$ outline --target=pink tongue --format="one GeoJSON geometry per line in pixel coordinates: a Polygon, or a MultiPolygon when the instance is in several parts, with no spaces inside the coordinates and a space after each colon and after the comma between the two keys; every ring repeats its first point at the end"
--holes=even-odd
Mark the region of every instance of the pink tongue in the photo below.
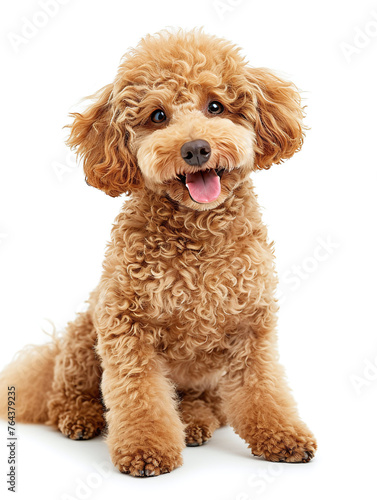
{"type": "Polygon", "coordinates": [[[209,203],[216,200],[219,196],[221,192],[220,178],[214,170],[208,170],[210,171],[198,172],[191,174],[186,174],[186,185],[193,200],[199,203],[209,203]]]}

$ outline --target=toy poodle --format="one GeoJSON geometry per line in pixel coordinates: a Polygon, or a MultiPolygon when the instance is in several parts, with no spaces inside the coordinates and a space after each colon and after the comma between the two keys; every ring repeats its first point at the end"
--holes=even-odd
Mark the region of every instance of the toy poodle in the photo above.
{"type": "MultiPolygon", "coordinates": [[[[90,297],[88,309],[69,324],[64,334],[43,346],[27,348],[1,373],[2,386],[16,385],[17,400],[16,413],[18,421],[52,424],[71,439],[89,439],[104,431],[113,463],[121,472],[137,476],[153,476],[168,472],[181,465],[184,446],[198,446],[208,441],[216,429],[228,423],[248,444],[253,454],[271,461],[308,462],[315,454],[316,439],[300,418],[278,361],[276,331],[277,302],[274,295],[277,282],[272,245],[268,240],[249,174],[282,162],[301,149],[304,137],[303,110],[297,88],[266,69],[249,67],[235,45],[199,30],[188,31],[176,30],[147,36],[124,56],[115,79],[91,97],[91,103],[84,113],[74,113],[68,143],[82,159],[87,183],[114,197],[124,194],[128,195],[113,227],[105,257],[101,281],[90,297]]],[[[6,417],[5,406],[0,413],[6,417]]]]}

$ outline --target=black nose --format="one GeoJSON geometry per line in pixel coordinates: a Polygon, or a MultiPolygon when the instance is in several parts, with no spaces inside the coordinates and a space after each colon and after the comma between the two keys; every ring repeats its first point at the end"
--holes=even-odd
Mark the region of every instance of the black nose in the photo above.
{"type": "Polygon", "coordinates": [[[181,155],[185,162],[192,166],[201,166],[210,159],[211,153],[211,149],[210,145],[207,141],[203,140],[193,140],[195,141],[186,142],[181,148],[181,155]]]}

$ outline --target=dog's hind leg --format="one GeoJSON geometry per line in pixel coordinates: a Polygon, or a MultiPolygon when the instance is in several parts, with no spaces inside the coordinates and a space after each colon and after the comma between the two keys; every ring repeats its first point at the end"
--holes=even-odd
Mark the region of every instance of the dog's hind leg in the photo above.
{"type": "Polygon", "coordinates": [[[63,339],[60,352],[56,358],[52,388],[48,398],[48,424],[57,426],[62,433],[72,439],[89,439],[99,434],[104,426],[104,411],[100,393],[101,368],[99,360],[96,355],[95,349],[97,338],[90,312],[79,313],[73,322],[69,323],[63,339]]]}
{"type": "Polygon", "coordinates": [[[226,423],[225,417],[221,409],[221,401],[216,390],[197,391],[193,390],[188,390],[184,391],[179,391],[180,403],[180,411],[181,417],[186,426],[185,430],[187,446],[200,446],[209,440],[215,430],[226,423]]]}

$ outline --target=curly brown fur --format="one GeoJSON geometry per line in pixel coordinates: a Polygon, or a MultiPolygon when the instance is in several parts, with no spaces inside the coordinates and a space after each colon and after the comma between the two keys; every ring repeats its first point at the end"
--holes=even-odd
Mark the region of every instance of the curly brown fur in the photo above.
{"type": "Polygon", "coordinates": [[[220,398],[216,390],[207,390],[203,392],[199,390],[188,390],[180,392],[180,405],[179,409],[182,419],[186,426],[185,430],[186,446],[198,446],[203,444],[211,438],[214,431],[221,426],[226,424],[226,417],[222,411],[220,398]]]}
{"type": "MultiPolygon", "coordinates": [[[[228,422],[249,445],[253,453],[272,461],[303,462],[311,459],[317,446],[312,434],[300,419],[277,358],[275,329],[277,306],[274,296],[276,284],[272,246],[268,240],[250,178],[252,170],[267,168],[292,156],[303,145],[303,113],[298,92],[294,85],[284,81],[268,70],[248,67],[236,46],[196,30],[189,32],[166,32],[147,37],[124,57],[114,82],[98,92],[85,113],[75,113],[68,144],[82,157],[87,182],[113,196],[131,194],[117,217],[106,253],[102,278],[90,301],[89,310],[69,326],[55,357],[54,378],[48,398],[48,417],[44,409],[43,420],[55,425],[70,438],[90,438],[104,427],[99,385],[102,372],[101,388],[106,408],[107,440],[113,462],[122,472],[137,476],[150,476],[168,472],[182,464],[181,451],[187,445],[200,445],[209,439],[216,428],[228,422]],[[201,174],[199,163],[188,164],[180,150],[183,144],[200,139],[208,142],[211,150],[201,174]],[[206,184],[204,201],[198,198],[198,178],[206,184]],[[219,189],[215,197],[208,189],[208,179],[215,179],[219,189]],[[166,120],[156,121],[154,111],[163,110],[166,120]],[[93,346],[102,362],[100,370],[93,346]]],[[[28,387],[23,405],[27,405],[33,391],[28,387]]],[[[51,360],[45,368],[46,377],[52,375],[51,360]]],[[[5,372],[3,379],[10,379],[10,372],[5,372]]],[[[24,368],[17,364],[13,372],[24,368]]]]}
{"type": "Polygon", "coordinates": [[[51,342],[42,346],[31,345],[26,347],[16,355],[15,359],[6,367],[0,375],[0,414],[1,418],[6,418],[8,414],[7,398],[8,386],[15,386],[16,390],[16,422],[45,423],[48,417],[47,399],[46,395],[50,392],[52,384],[52,380],[56,358],[61,350],[61,339],[54,335],[51,342]]]}
{"type": "Polygon", "coordinates": [[[74,322],[70,323],[61,342],[61,350],[56,357],[51,390],[48,397],[48,419],[46,423],[57,426],[62,433],[72,439],[88,439],[100,434],[105,425],[100,391],[101,369],[95,350],[97,335],[92,322],[92,310],[78,314],[74,322]]]}

